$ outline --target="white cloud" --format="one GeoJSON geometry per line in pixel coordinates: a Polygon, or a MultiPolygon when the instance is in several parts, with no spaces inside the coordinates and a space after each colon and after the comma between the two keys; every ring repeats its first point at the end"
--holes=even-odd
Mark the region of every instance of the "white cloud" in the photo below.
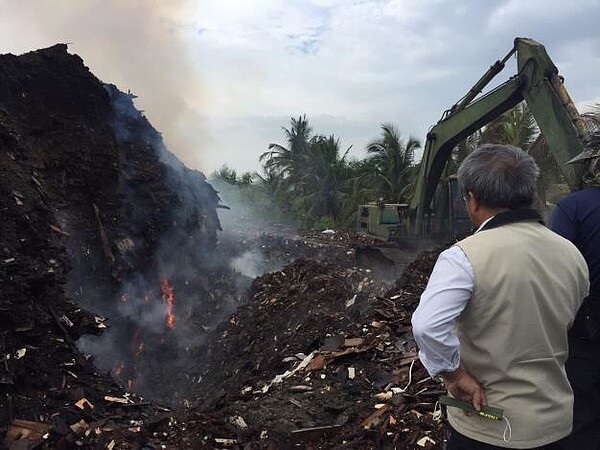
{"type": "MultiPolygon", "coordinates": [[[[428,128],[479,79],[488,67],[510,49],[515,36],[529,36],[542,42],[566,79],[567,88],[578,105],[597,99],[596,75],[600,69],[600,39],[595,18],[600,17],[600,3],[596,0],[572,0],[567,8],[558,0],[519,1],[515,0],[388,0],[137,0],[65,0],[59,3],[48,0],[0,0],[0,51],[18,53],[62,42],[73,42],[69,49],[79,54],[98,77],[139,94],[138,104],[166,138],[167,145],[188,165],[209,172],[225,163],[239,171],[259,169],[258,158],[270,142],[281,142],[290,117],[306,113],[315,132],[337,135],[344,146],[354,145],[353,154],[360,155],[365,144],[380,135],[380,123],[393,122],[403,134],[423,139],[428,128]]],[[[497,82],[504,81],[516,71],[512,60],[497,82]]]]}

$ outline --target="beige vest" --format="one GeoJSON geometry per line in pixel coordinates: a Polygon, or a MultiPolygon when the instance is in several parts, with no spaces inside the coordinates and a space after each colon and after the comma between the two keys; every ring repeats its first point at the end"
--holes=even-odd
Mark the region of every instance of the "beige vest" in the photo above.
{"type": "Polygon", "coordinates": [[[460,364],[481,383],[485,391],[489,405],[503,409],[511,425],[512,437],[508,443],[502,442],[506,422],[466,415],[456,408],[448,408],[449,423],[460,433],[475,440],[508,448],[530,448],[549,444],[569,434],[572,427],[573,394],[567,379],[564,366],[568,353],[567,333],[587,292],[588,269],[584,259],[574,245],[536,222],[518,222],[479,232],[458,243],[472,265],[475,279],[473,295],[458,321],[457,330],[460,341],[460,364]]]}

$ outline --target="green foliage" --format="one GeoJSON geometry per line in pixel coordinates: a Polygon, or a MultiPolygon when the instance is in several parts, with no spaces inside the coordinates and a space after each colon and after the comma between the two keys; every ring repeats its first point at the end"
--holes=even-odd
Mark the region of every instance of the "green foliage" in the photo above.
{"type": "Polygon", "coordinates": [[[336,220],[340,215],[348,181],[347,155],[349,148],[341,155],[339,139],[334,136],[313,135],[305,115],[292,119],[289,128],[283,128],[286,140],[286,144],[269,143],[268,151],[262,154],[259,159],[263,164],[264,175],[262,179],[271,189],[278,204],[287,211],[298,226],[309,227],[322,216],[328,216],[336,220]]]}
{"type": "MultiPolygon", "coordinates": [[[[242,197],[262,211],[275,205],[282,215],[292,220],[296,226],[304,228],[355,228],[358,205],[378,200],[390,203],[410,203],[420,165],[414,162],[415,153],[421,146],[420,141],[410,135],[405,141],[394,125],[387,123],[381,124],[381,136],[366,146],[367,157],[360,160],[348,160],[349,148],[341,151],[339,139],[332,135],[314,134],[305,114],[291,118],[289,127],[283,127],[285,142],[268,144],[268,150],[260,155],[263,174],[239,174],[225,165],[215,173],[214,177],[239,189],[242,197]]],[[[447,171],[454,173],[466,155],[481,143],[490,142],[510,143],[528,149],[538,133],[536,124],[526,106],[522,104],[500,117],[459,144],[455,151],[447,171]]]]}
{"type": "MultiPolygon", "coordinates": [[[[292,220],[296,226],[304,228],[355,228],[358,205],[378,200],[390,203],[410,203],[420,166],[414,160],[415,153],[421,146],[420,141],[410,135],[406,141],[392,123],[381,124],[381,136],[366,146],[367,157],[359,160],[348,160],[349,148],[341,151],[339,139],[332,135],[314,134],[305,114],[291,118],[289,127],[282,127],[285,140],[282,144],[274,143],[268,144],[268,150],[260,155],[263,174],[238,173],[225,165],[214,174],[215,178],[238,188],[242,197],[262,211],[276,206],[282,215],[292,220]]],[[[513,144],[529,150],[539,133],[533,117],[525,104],[520,104],[464,140],[456,147],[446,173],[455,173],[463,159],[477,146],[487,142],[513,144]]]]}
{"type": "Polygon", "coordinates": [[[337,222],[333,217],[329,216],[323,216],[321,217],[320,217],[313,223],[311,228],[314,230],[321,231],[328,229],[332,229],[336,228],[337,224],[337,222]]]}
{"type": "Polygon", "coordinates": [[[275,143],[269,144],[268,151],[260,155],[259,160],[264,163],[264,170],[270,173],[278,179],[278,184],[284,189],[294,188],[302,173],[302,168],[309,150],[312,130],[308,123],[305,115],[297,117],[299,119],[292,118],[290,129],[283,127],[287,143],[287,147],[283,145],[275,143]]]}
{"type": "MultiPolygon", "coordinates": [[[[239,173],[225,165],[211,176],[221,188],[236,189],[240,200],[254,206],[259,218],[268,213],[273,220],[289,218],[297,227],[318,229],[333,228],[354,228],[357,221],[358,205],[378,200],[390,203],[410,203],[420,165],[414,161],[415,151],[421,147],[420,141],[411,136],[405,141],[392,123],[381,124],[381,136],[368,144],[366,159],[348,159],[349,148],[341,151],[339,139],[332,135],[314,134],[305,114],[291,119],[289,127],[282,127],[285,139],[283,144],[271,143],[259,159],[262,164],[262,173],[239,173]]],[[[560,172],[526,104],[522,103],[494,120],[458,144],[446,169],[447,174],[455,173],[463,160],[473,149],[484,143],[503,143],[521,147],[533,155],[542,171],[542,180],[560,181],[560,172]]],[[[588,128],[600,128],[600,106],[596,105],[593,111],[583,115],[588,128]]]]}
{"type": "Polygon", "coordinates": [[[318,135],[312,138],[309,144],[303,166],[303,172],[299,177],[300,190],[306,196],[308,207],[306,212],[309,218],[316,218],[324,216],[338,217],[341,209],[341,201],[345,194],[346,171],[346,159],[349,149],[340,157],[339,140],[332,135],[328,137],[318,135]]]}
{"type": "Polygon", "coordinates": [[[523,102],[493,120],[485,127],[481,131],[481,143],[486,143],[507,144],[516,146],[528,152],[539,133],[539,129],[532,114],[526,104],[523,102]]]}
{"type": "Polygon", "coordinates": [[[410,196],[412,189],[412,183],[415,173],[414,154],[417,149],[421,147],[420,141],[411,136],[406,143],[392,124],[382,124],[382,137],[378,140],[373,141],[367,146],[368,160],[361,180],[362,186],[370,186],[373,194],[372,198],[381,198],[385,202],[393,203],[406,201],[410,196]]]}
{"type": "MultiPolygon", "coordinates": [[[[414,151],[420,147],[420,142],[411,136],[405,143],[392,124],[382,124],[382,138],[374,141],[367,147],[368,157],[362,160],[348,160],[349,148],[341,151],[339,139],[332,135],[313,134],[305,114],[291,119],[289,128],[283,127],[285,144],[271,143],[259,159],[263,168],[263,175],[255,174],[254,178],[280,209],[299,227],[320,229],[345,227],[354,228],[358,205],[381,198],[389,202],[409,201],[418,167],[414,162],[414,151]]],[[[221,170],[221,177],[230,182],[234,178],[236,186],[241,184],[240,177],[228,170],[221,170]]]]}
{"type": "Polygon", "coordinates": [[[267,218],[272,221],[283,222],[288,222],[289,214],[278,207],[279,202],[276,199],[276,194],[265,180],[256,173],[247,172],[238,177],[233,178],[230,171],[222,173],[221,169],[210,176],[209,180],[218,192],[225,204],[235,210],[243,209],[243,214],[249,218],[258,221],[263,221],[267,218]]]}
{"type": "Polygon", "coordinates": [[[456,146],[453,152],[453,157],[447,169],[448,173],[456,173],[460,165],[467,155],[480,145],[488,143],[513,145],[521,148],[526,151],[530,151],[531,148],[540,136],[539,129],[536,122],[528,108],[526,103],[522,102],[510,110],[494,119],[488,124],[463,140],[456,146]]]}
{"type": "Polygon", "coordinates": [[[248,172],[243,173],[241,176],[238,176],[236,171],[224,164],[223,166],[211,174],[210,178],[213,180],[219,180],[228,183],[228,184],[240,186],[252,184],[255,174],[248,172]]]}
{"type": "Polygon", "coordinates": [[[214,180],[219,180],[223,181],[232,185],[237,185],[237,173],[234,169],[230,168],[226,165],[223,166],[211,174],[210,178],[214,180]]]}

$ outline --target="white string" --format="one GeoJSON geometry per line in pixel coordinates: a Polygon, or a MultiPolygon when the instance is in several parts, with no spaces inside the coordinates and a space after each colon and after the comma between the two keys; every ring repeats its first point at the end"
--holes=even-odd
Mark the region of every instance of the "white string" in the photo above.
{"type": "Polygon", "coordinates": [[[434,408],[433,417],[432,415],[433,420],[437,421],[441,419],[442,415],[442,409],[441,404],[437,401],[434,408]]]}
{"type": "Polygon", "coordinates": [[[412,372],[415,361],[414,359],[411,363],[409,370],[409,376],[407,385],[404,388],[400,388],[396,387],[391,389],[394,394],[397,394],[404,393],[412,383],[412,372]]]}
{"type": "MultiPolygon", "coordinates": [[[[503,420],[507,423],[503,432],[503,441],[506,443],[510,442],[512,438],[512,428],[509,419],[505,416],[503,416],[503,420]]],[[[439,401],[435,404],[432,418],[436,421],[441,419],[442,415],[442,407],[439,401]]]]}
{"type": "Polygon", "coordinates": [[[512,430],[511,425],[508,418],[505,416],[502,418],[506,421],[506,426],[503,433],[503,439],[505,443],[509,442],[511,440],[512,436],[512,430]]]}

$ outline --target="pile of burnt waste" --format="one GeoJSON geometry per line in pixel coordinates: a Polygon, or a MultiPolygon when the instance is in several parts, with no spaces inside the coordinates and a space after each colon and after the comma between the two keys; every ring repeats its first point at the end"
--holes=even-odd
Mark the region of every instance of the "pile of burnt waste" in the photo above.
{"type": "Polygon", "coordinates": [[[165,410],[137,400],[129,391],[152,394],[157,400],[173,395],[173,381],[181,371],[180,360],[196,343],[191,337],[202,341],[206,326],[218,323],[236,307],[244,290],[235,272],[224,267],[214,251],[220,226],[217,213],[219,196],[201,173],[184,167],[165,147],[159,134],[133,105],[133,96],[97,80],[78,56],[68,53],[66,45],[59,45],[22,55],[0,55],[0,208],[2,216],[0,239],[0,355],[0,428],[5,446],[23,448],[45,435],[48,448],[67,448],[84,431],[118,428],[110,420],[119,410],[128,426],[165,410]],[[187,301],[175,305],[174,291],[187,301]],[[203,308],[200,318],[195,304],[203,308]],[[20,436],[33,437],[22,442],[20,436]]]}
{"type": "Polygon", "coordinates": [[[445,433],[441,421],[433,419],[434,404],[443,387],[429,378],[419,363],[409,320],[438,252],[420,254],[400,277],[383,281],[356,261],[356,246],[373,243],[350,232],[295,234],[259,233],[251,236],[222,232],[218,217],[219,197],[202,173],[184,167],[165,147],[160,135],[133,105],[135,96],[99,81],[64,44],[18,56],[0,55],[0,209],[2,213],[0,276],[0,447],[12,449],[214,448],[441,448],[445,433]],[[254,273],[246,272],[250,260],[256,263],[254,273]]]}

